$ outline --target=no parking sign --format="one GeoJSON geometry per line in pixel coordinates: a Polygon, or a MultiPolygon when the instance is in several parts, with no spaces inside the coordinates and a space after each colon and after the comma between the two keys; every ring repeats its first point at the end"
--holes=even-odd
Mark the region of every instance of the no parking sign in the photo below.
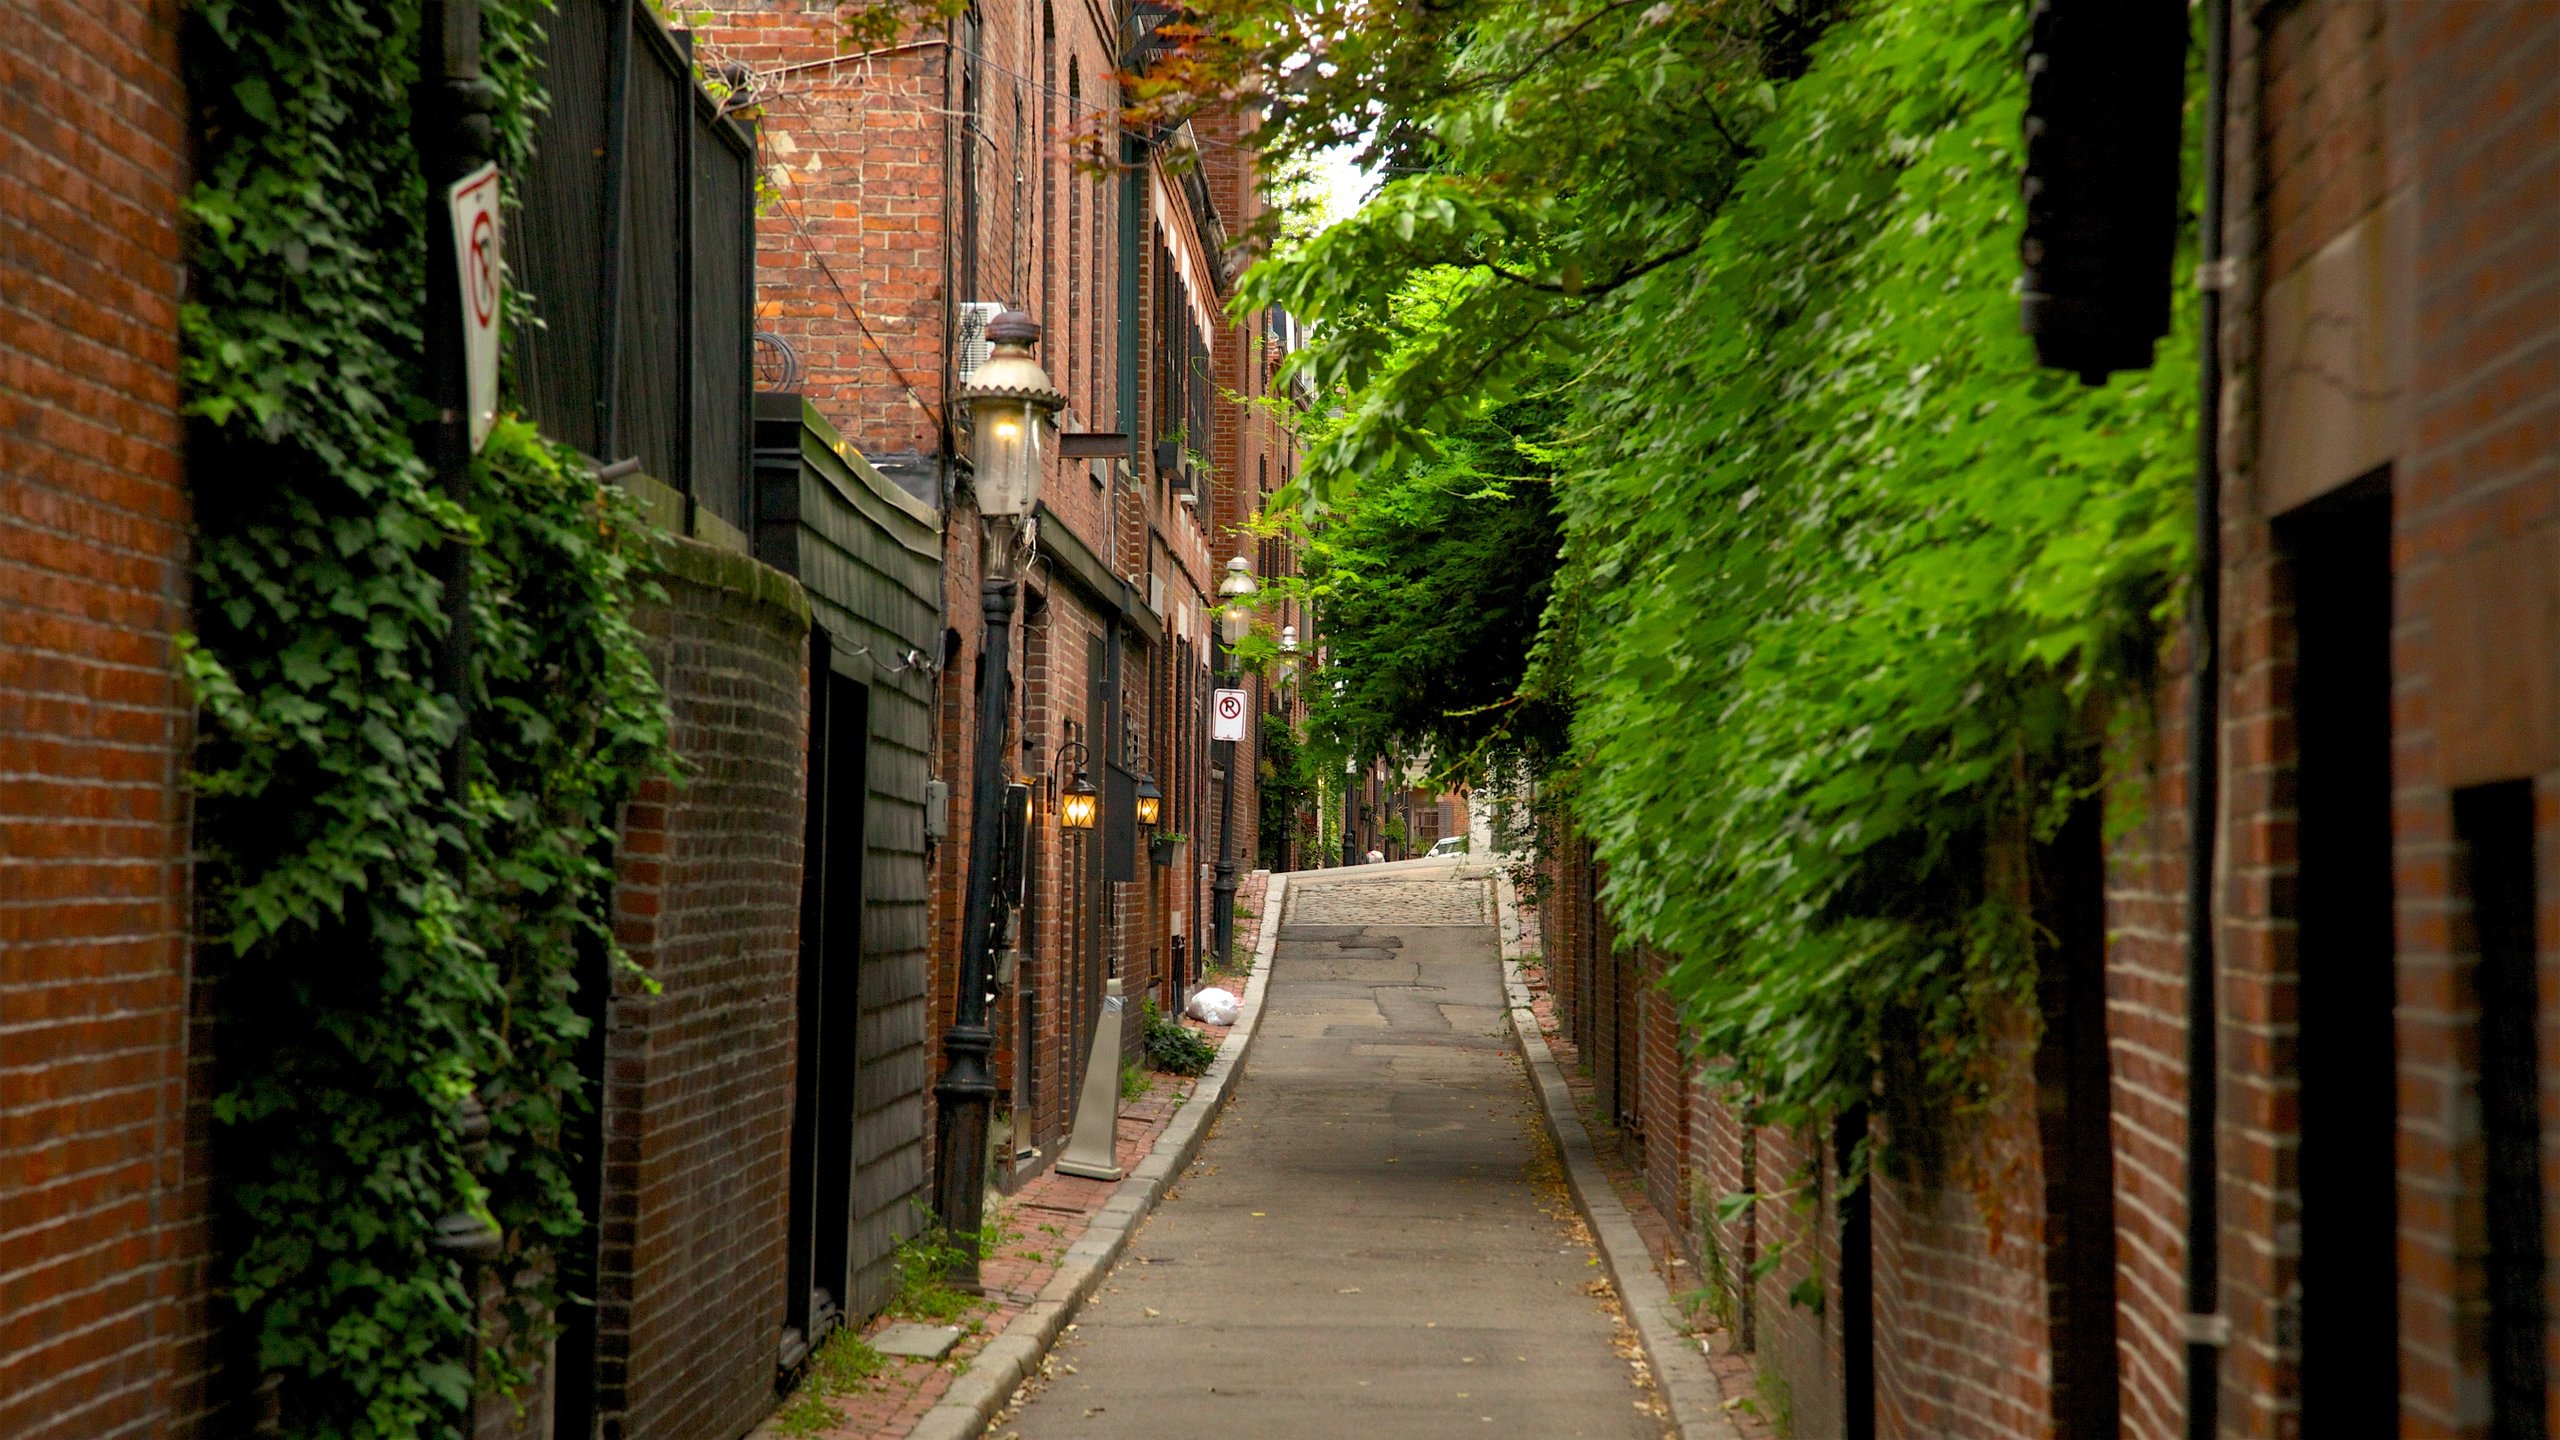
{"type": "Polygon", "coordinates": [[[1240,689],[1219,689],[1214,692],[1212,709],[1213,721],[1213,740],[1241,742],[1244,738],[1247,693],[1240,689]]]}
{"type": "Polygon", "coordinates": [[[449,187],[448,194],[460,291],[471,444],[475,453],[485,441],[494,423],[498,391],[501,277],[499,221],[501,186],[498,168],[490,163],[449,187]]]}

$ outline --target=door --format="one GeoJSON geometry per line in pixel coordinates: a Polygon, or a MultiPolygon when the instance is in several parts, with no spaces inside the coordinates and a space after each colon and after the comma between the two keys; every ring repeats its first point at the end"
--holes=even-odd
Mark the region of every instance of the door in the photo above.
{"type": "Polygon", "coordinates": [[[851,1293],[850,1232],[853,1217],[854,1131],[862,937],[862,876],[867,795],[868,688],[833,672],[827,635],[813,631],[810,746],[798,987],[796,996],[797,1046],[790,1170],[784,1364],[790,1366],[842,1318],[851,1293]]]}

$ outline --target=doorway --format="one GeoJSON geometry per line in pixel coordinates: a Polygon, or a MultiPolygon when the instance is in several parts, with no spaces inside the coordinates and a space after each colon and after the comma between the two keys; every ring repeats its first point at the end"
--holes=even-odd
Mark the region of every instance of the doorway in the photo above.
{"type": "Polygon", "coordinates": [[[2039,928],[2049,937],[2038,953],[2038,1000],[2042,1024],[2036,1055],[2041,1151],[2045,1170],[2047,1319],[2052,1365],[2053,1440],[2113,1440],[2120,1430],[2116,1273],[2115,1179],[2106,978],[2105,849],[2102,803],[2093,796],[2081,800],[2039,856],[2039,928]]]}
{"type": "Polygon", "coordinates": [[[2294,579],[2296,768],[2299,1183],[2301,1202],[2299,1289],[2302,1426],[2305,1435],[2351,1435],[2398,1411],[2396,1312],[2396,1274],[2393,869],[2391,802],[2391,507],[2387,476],[2376,473],[2286,517],[2276,532],[2294,579]]]}
{"type": "Polygon", "coordinates": [[[2542,1177],[2542,1103],[2536,1028],[2542,1014],[2538,982],[2536,851],[2533,782],[2518,780],[2468,788],[2454,793],[2455,832],[2464,856],[2474,935],[2486,1243],[2486,1351],[2490,1406],[2489,1440],[2543,1440],[2546,1432],[2545,1217],[2542,1177]]]}
{"type": "Polygon", "coordinates": [[[812,631],[811,712],[799,967],[796,998],[797,1048],[790,1158],[785,1355],[788,1366],[844,1318],[851,1301],[854,1147],[869,723],[869,688],[833,672],[828,636],[812,631]]]}

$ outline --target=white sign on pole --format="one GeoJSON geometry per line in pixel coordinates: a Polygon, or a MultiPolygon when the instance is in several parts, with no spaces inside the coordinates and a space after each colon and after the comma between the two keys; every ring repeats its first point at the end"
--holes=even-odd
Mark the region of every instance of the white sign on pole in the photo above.
{"type": "Polygon", "coordinates": [[[494,423],[498,390],[501,263],[499,226],[501,187],[499,170],[493,162],[452,185],[448,193],[458,270],[472,450],[482,447],[494,423]]]}
{"type": "Polygon", "coordinates": [[[1213,739],[1221,741],[1242,741],[1245,737],[1245,718],[1247,707],[1247,693],[1240,689],[1218,689],[1213,694],[1213,739]]]}

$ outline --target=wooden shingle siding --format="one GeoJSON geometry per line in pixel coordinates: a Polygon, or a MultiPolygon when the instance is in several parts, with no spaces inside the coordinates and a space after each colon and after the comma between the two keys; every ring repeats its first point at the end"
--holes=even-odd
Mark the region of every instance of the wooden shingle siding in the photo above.
{"type": "Polygon", "coordinates": [[[870,688],[863,878],[862,963],[855,1080],[853,1310],[868,1314],[888,1298],[891,1251],[919,1227],[928,1168],[924,1093],[928,1082],[930,890],[924,806],[933,767],[934,660],[940,653],[941,538],[939,517],[856,455],[813,409],[795,396],[765,395],[759,404],[758,554],[798,575],[810,596],[814,623],[828,635],[835,673],[870,688]],[[777,468],[796,451],[796,474],[777,468]]]}

